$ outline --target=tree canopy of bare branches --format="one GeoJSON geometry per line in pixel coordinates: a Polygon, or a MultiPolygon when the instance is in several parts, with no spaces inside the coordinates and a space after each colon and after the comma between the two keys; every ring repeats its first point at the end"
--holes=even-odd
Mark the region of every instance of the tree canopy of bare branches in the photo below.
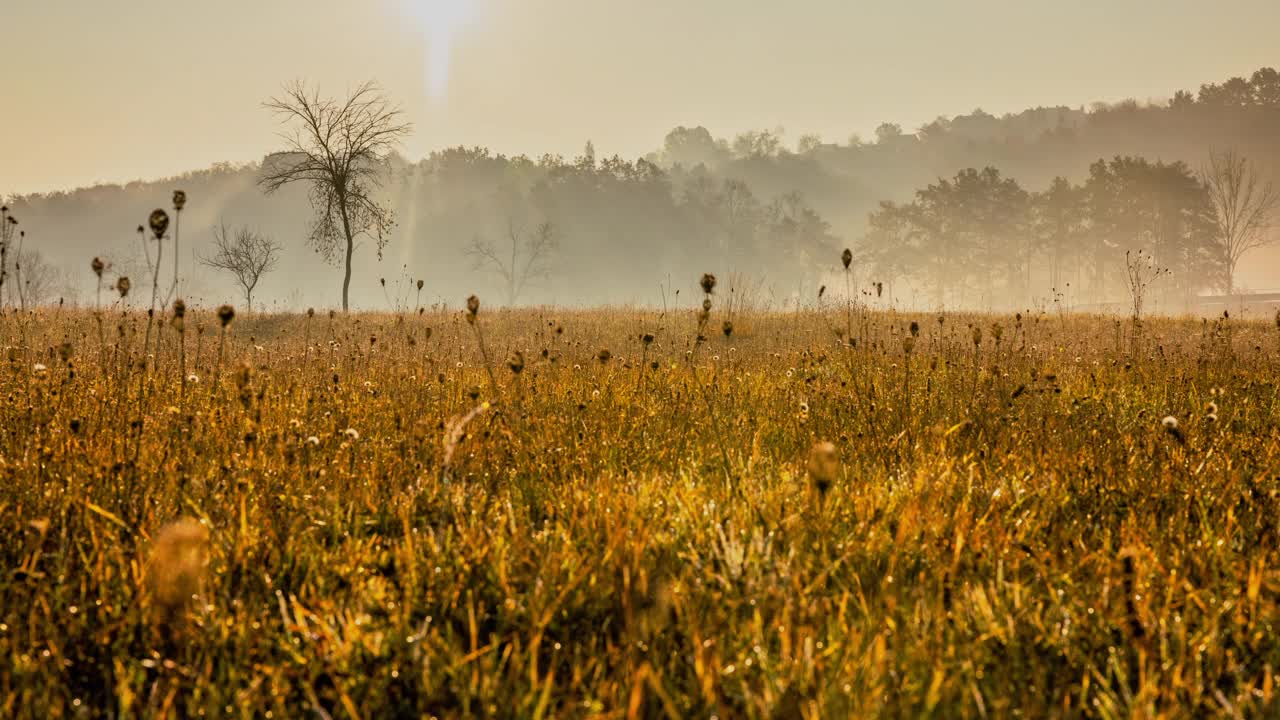
{"type": "Polygon", "coordinates": [[[374,83],[361,84],[343,101],[324,98],[299,81],[286,86],[282,95],[265,103],[290,129],[281,135],[287,147],[265,162],[260,183],[268,194],[296,181],[308,184],[315,217],[308,240],[315,250],[328,261],[343,260],[344,272],[342,303],[344,311],[348,309],[353,256],[357,238],[363,235],[374,239],[380,258],[393,223],[392,210],[375,197],[386,170],[386,159],[410,130],[399,109],[392,107],[374,83]]]}
{"type": "Polygon", "coordinates": [[[1245,254],[1275,241],[1267,235],[1272,216],[1280,203],[1280,194],[1272,183],[1261,179],[1254,165],[1244,156],[1233,150],[1211,152],[1208,166],[1202,173],[1202,180],[1207,187],[1216,213],[1218,237],[1227,260],[1226,276],[1228,296],[1235,292],[1234,279],[1238,263],[1245,254]]]}
{"type": "Polygon", "coordinates": [[[245,298],[245,307],[252,310],[252,294],[262,277],[277,266],[281,247],[272,239],[244,225],[233,233],[224,225],[214,228],[214,253],[201,261],[205,266],[230,273],[241,288],[245,298]]]}
{"type": "Polygon", "coordinates": [[[502,277],[508,305],[513,305],[521,294],[531,282],[548,277],[551,270],[551,259],[558,245],[554,228],[550,223],[544,222],[538,225],[534,231],[526,232],[513,220],[508,218],[507,233],[509,243],[500,248],[492,242],[474,237],[467,253],[473,258],[475,270],[487,269],[502,277]]]}

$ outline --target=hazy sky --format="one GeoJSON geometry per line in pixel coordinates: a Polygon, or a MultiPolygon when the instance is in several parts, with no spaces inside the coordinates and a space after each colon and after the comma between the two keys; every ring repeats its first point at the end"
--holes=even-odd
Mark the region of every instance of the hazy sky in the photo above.
{"type": "Polygon", "coordinates": [[[451,144],[483,144],[506,153],[578,152],[588,138],[603,152],[635,156],[657,147],[666,131],[677,125],[705,125],[720,136],[752,128],[784,126],[790,143],[805,131],[842,141],[855,131],[866,137],[883,120],[912,129],[936,117],[982,108],[997,114],[1037,105],[1080,105],[1099,99],[1168,97],[1173,91],[1280,63],[1278,0],[790,0],[232,0],[0,0],[0,72],[4,73],[0,103],[0,195],[166,175],[223,161],[255,161],[276,146],[274,119],[260,104],[290,78],[306,79],[337,95],[364,79],[377,79],[417,126],[404,151],[412,158],[451,144]]]}

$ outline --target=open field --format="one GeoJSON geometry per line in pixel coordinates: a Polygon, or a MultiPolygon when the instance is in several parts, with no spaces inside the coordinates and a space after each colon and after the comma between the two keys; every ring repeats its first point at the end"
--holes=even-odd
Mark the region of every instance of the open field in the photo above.
{"type": "Polygon", "coordinates": [[[1148,320],[1136,348],[1128,321],[1086,316],[897,315],[845,309],[725,318],[718,298],[701,330],[694,311],[491,311],[390,315],[238,317],[223,331],[213,309],[187,310],[182,335],[168,316],[149,331],[146,313],[44,310],[0,319],[0,717],[771,717],[1080,715],[1106,717],[1276,713],[1280,579],[1280,328],[1271,322],[1148,320]]]}

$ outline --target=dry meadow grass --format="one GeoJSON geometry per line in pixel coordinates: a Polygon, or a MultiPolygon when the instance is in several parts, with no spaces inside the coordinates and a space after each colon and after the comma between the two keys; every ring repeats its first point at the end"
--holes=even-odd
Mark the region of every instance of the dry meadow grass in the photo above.
{"type": "Polygon", "coordinates": [[[149,333],[146,313],[45,310],[0,316],[0,717],[640,717],[799,718],[869,716],[1096,716],[1264,715],[1277,710],[1280,481],[1280,329],[1272,322],[1149,320],[1137,351],[1128,326],[1106,317],[909,315],[843,309],[734,317],[729,335],[717,306],[707,318],[690,311],[492,311],[390,315],[237,317],[224,332],[213,309],[188,309],[181,333],[169,317],[149,333]]]}

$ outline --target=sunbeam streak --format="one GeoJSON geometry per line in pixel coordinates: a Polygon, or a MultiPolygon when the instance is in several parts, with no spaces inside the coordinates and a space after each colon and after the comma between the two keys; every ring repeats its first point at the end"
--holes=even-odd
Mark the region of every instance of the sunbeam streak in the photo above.
{"type": "Polygon", "coordinates": [[[402,0],[408,15],[420,30],[426,45],[425,72],[428,95],[436,102],[442,99],[447,95],[454,45],[458,32],[475,16],[476,0],[402,0]]]}

